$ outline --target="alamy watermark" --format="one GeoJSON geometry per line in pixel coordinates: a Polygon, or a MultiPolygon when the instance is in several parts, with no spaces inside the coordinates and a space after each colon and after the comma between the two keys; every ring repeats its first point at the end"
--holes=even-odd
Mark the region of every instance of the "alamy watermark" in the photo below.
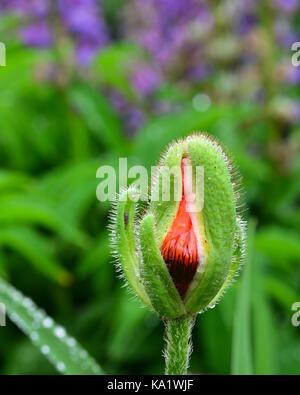
{"type": "Polygon", "coordinates": [[[294,42],[292,45],[291,50],[296,52],[292,55],[292,57],[291,62],[292,60],[292,65],[295,67],[299,67],[300,65],[300,42],[294,42]]]}
{"type": "Polygon", "coordinates": [[[291,322],[294,327],[300,326],[300,302],[294,302],[291,308],[293,312],[294,311],[296,312],[292,315],[291,322]]]}
{"type": "Polygon", "coordinates": [[[0,304],[0,327],[2,326],[6,326],[6,308],[5,304],[1,303],[0,304]]]}
{"type": "Polygon", "coordinates": [[[134,201],[140,200],[145,201],[151,200],[152,201],[181,201],[184,194],[187,204],[186,208],[188,212],[193,212],[202,211],[204,204],[204,167],[200,166],[192,167],[187,160],[183,159],[183,166],[152,166],[149,175],[147,169],[143,166],[133,166],[128,168],[127,158],[119,158],[119,163],[118,178],[115,168],[111,166],[102,166],[97,169],[96,178],[103,179],[98,186],[96,192],[97,199],[102,202],[107,201],[115,201],[118,196],[121,201],[123,196],[118,194],[126,189],[128,184],[128,179],[134,180],[130,185],[136,188],[138,193],[129,197],[134,201]],[[154,183],[150,189],[149,181],[155,179],[154,183]],[[182,183],[182,174],[184,174],[184,183],[182,183]],[[117,180],[118,179],[119,189],[117,192],[117,180]],[[197,200],[197,205],[193,203],[197,200]],[[151,190],[150,194],[147,192],[151,190]]]}
{"type": "Polygon", "coordinates": [[[6,66],[6,47],[4,43],[0,42],[0,66],[6,66]]]}

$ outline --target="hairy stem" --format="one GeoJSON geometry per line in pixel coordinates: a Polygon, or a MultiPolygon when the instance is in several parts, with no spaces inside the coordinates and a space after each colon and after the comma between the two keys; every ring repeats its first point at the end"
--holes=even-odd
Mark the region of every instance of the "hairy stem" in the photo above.
{"type": "Polygon", "coordinates": [[[196,316],[194,315],[176,319],[166,320],[164,321],[165,325],[165,340],[166,344],[164,353],[166,366],[165,375],[183,375],[187,374],[187,370],[189,365],[189,360],[192,349],[191,336],[193,325],[194,325],[196,316]]]}

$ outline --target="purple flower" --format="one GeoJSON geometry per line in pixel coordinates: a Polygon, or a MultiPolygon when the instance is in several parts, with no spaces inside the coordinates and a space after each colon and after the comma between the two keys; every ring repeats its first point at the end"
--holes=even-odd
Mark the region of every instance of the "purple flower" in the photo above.
{"type": "MultiPolygon", "coordinates": [[[[71,33],[75,42],[75,46],[77,49],[77,58],[81,64],[88,64],[92,59],[97,51],[108,42],[108,34],[105,23],[102,17],[98,0],[57,0],[52,7],[58,7],[58,13],[61,17],[66,33],[71,33]]],[[[49,15],[51,0],[0,0],[0,10],[13,12],[23,17],[25,25],[21,30],[21,37],[27,45],[43,47],[47,46],[51,44],[51,35],[45,20],[51,15],[49,15]]]]}
{"type": "Polygon", "coordinates": [[[52,40],[48,25],[44,22],[36,22],[36,23],[28,25],[21,30],[21,35],[22,39],[26,45],[32,46],[35,47],[46,47],[50,45],[51,45],[52,40]]]}
{"type": "Polygon", "coordinates": [[[76,54],[79,65],[80,64],[84,66],[90,64],[93,59],[95,55],[99,50],[99,46],[97,42],[94,42],[82,41],[77,44],[76,49],[76,54]]]}
{"type": "Polygon", "coordinates": [[[135,89],[141,94],[146,96],[147,95],[151,93],[156,89],[160,82],[161,77],[158,71],[153,68],[154,67],[149,66],[145,66],[143,67],[137,67],[136,70],[132,76],[132,82],[135,89]]]}
{"type": "Polygon", "coordinates": [[[5,8],[18,13],[21,14],[37,16],[37,17],[46,16],[48,11],[48,1],[46,0],[11,0],[9,1],[2,1],[2,4],[3,2],[5,8]]]}
{"type": "Polygon", "coordinates": [[[111,91],[113,92],[109,92],[109,96],[112,103],[116,111],[123,121],[124,125],[125,133],[129,136],[133,136],[137,130],[143,123],[145,121],[145,117],[144,113],[140,110],[132,106],[122,95],[115,91],[111,91]]]}
{"type": "Polygon", "coordinates": [[[172,62],[178,55],[180,50],[185,44],[193,40],[190,33],[194,30],[205,32],[211,29],[213,24],[212,15],[205,4],[196,0],[142,0],[133,0],[128,3],[127,14],[127,24],[125,24],[129,38],[146,48],[162,66],[172,62]]]}
{"type": "Polygon", "coordinates": [[[290,49],[292,44],[297,41],[298,41],[298,35],[293,32],[290,24],[285,20],[279,19],[275,24],[275,34],[278,41],[281,46],[285,48],[289,48],[290,49]]]}
{"type": "Polygon", "coordinates": [[[295,11],[298,7],[298,0],[273,0],[274,3],[277,8],[282,11],[287,12],[291,12],[295,11]]]}
{"type": "Polygon", "coordinates": [[[74,36],[77,40],[77,58],[80,64],[86,65],[90,63],[98,50],[108,42],[108,33],[101,14],[100,9],[96,0],[59,0],[59,10],[66,27],[74,36]]]}
{"type": "Polygon", "coordinates": [[[299,121],[300,119],[300,103],[298,100],[295,104],[293,112],[293,118],[295,121],[299,121]]]}
{"type": "Polygon", "coordinates": [[[178,23],[182,23],[193,20],[198,18],[202,20],[207,16],[207,8],[205,4],[196,0],[152,0],[155,5],[159,9],[161,17],[169,24],[178,23]]]}
{"type": "Polygon", "coordinates": [[[238,19],[237,24],[237,31],[238,33],[243,35],[249,33],[253,28],[253,27],[257,25],[257,19],[255,15],[251,14],[242,14],[240,18],[238,19]]]}
{"type": "Polygon", "coordinates": [[[59,0],[59,6],[62,17],[68,29],[75,34],[82,38],[96,41],[105,43],[107,39],[107,33],[103,23],[97,1],[93,0],[59,0]]]}
{"type": "Polygon", "coordinates": [[[125,116],[125,128],[127,132],[127,135],[132,136],[133,136],[143,123],[145,119],[145,117],[142,111],[136,108],[132,107],[128,107],[127,113],[125,116]]]}
{"type": "Polygon", "coordinates": [[[192,66],[188,71],[188,75],[191,80],[198,81],[202,81],[208,78],[211,72],[211,67],[210,67],[206,64],[199,64],[201,65],[192,66]]]}
{"type": "Polygon", "coordinates": [[[291,65],[287,71],[287,73],[286,78],[288,82],[292,85],[296,85],[300,83],[300,67],[294,67],[291,65]]]}

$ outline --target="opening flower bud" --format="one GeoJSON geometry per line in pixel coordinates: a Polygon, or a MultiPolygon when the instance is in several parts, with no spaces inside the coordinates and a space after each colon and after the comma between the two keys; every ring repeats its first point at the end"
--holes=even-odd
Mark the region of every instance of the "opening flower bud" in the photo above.
{"type": "Polygon", "coordinates": [[[151,308],[164,318],[176,318],[189,314],[193,314],[204,310],[217,302],[237,272],[243,259],[245,247],[244,237],[245,225],[236,211],[238,197],[234,190],[235,181],[232,172],[232,166],[220,145],[214,140],[203,134],[195,134],[171,145],[163,156],[157,171],[152,180],[151,194],[148,207],[141,220],[135,219],[134,209],[135,203],[129,200],[132,188],[125,192],[128,199],[124,204],[124,196],[120,199],[116,211],[114,227],[114,242],[124,274],[135,293],[151,308]],[[126,211],[126,227],[123,221],[126,211]]]}

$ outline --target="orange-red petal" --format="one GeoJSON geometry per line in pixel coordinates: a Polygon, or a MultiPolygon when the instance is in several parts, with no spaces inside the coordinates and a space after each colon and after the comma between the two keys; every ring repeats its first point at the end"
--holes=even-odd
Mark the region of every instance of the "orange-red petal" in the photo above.
{"type": "Polygon", "coordinates": [[[166,262],[169,272],[180,295],[183,299],[196,271],[199,260],[196,235],[193,226],[190,214],[187,210],[187,202],[184,195],[184,171],[183,160],[181,165],[182,173],[182,198],[175,218],[170,229],[164,239],[161,248],[161,252],[165,262],[166,262]]]}

